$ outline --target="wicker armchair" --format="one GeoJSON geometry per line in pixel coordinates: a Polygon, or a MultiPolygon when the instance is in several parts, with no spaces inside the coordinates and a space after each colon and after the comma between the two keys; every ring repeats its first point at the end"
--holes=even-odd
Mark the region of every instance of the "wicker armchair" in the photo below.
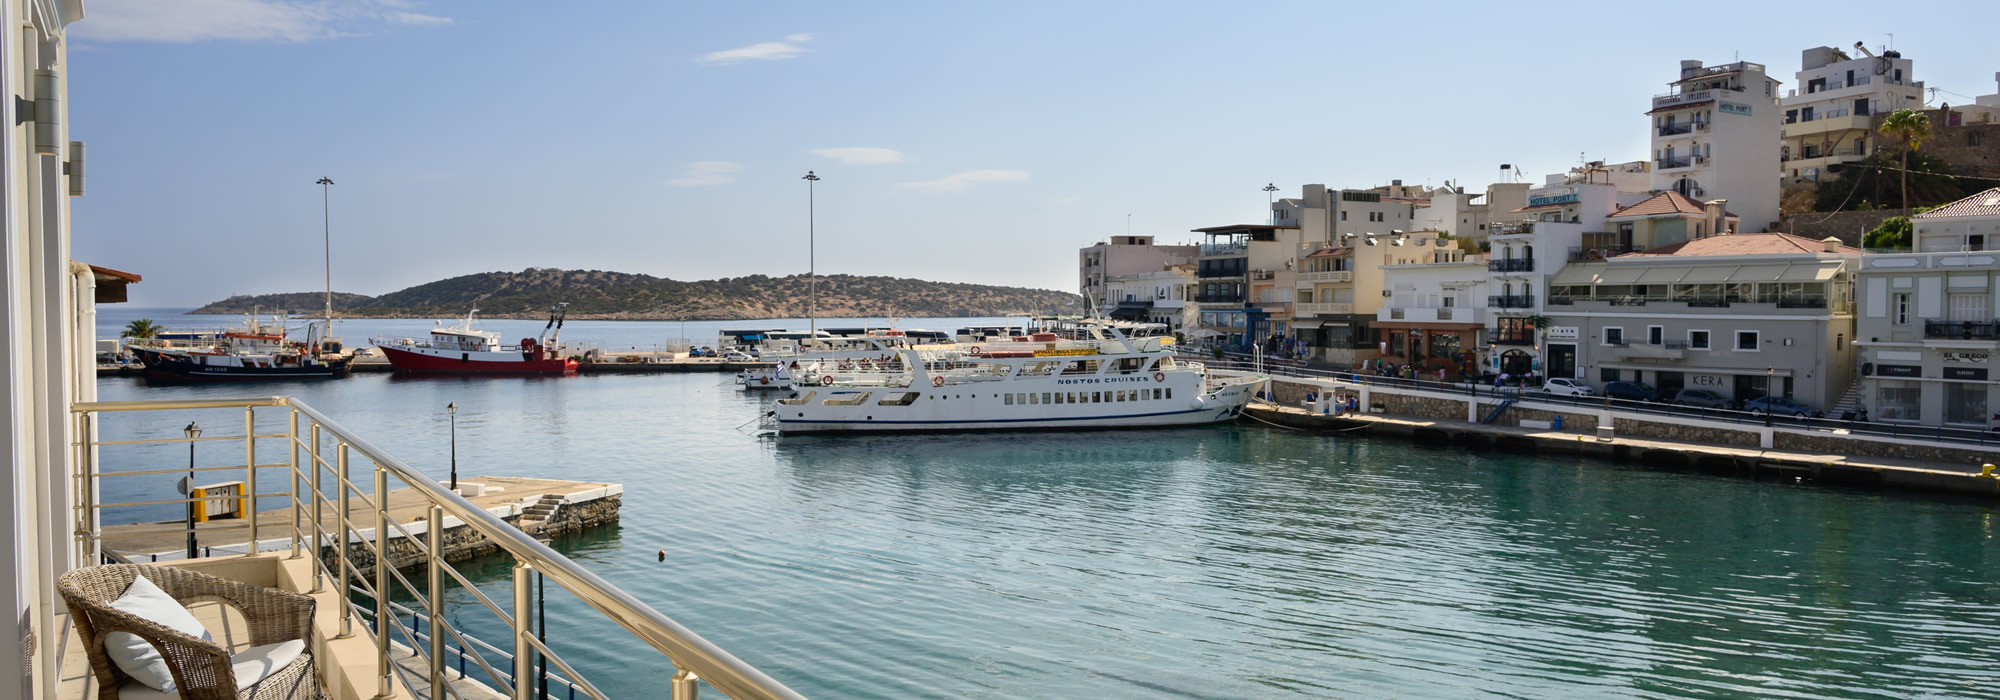
{"type": "Polygon", "coordinates": [[[114,632],[132,633],[154,645],[166,660],[181,697],[187,700],[315,700],[322,699],[309,637],[315,602],[308,596],[241,583],[177,567],[138,565],[106,565],[71,571],[58,578],[58,588],[72,616],[98,684],[98,700],[116,700],[128,676],[104,653],[104,636],[114,632]],[[252,645],[272,644],[295,639],[307,641],[307,650],[290,663],[239,694],[228,649],[108,606],[124,593],[135,577],[141,574],[182,604],[212,599],[233,606],[244,616],[252,645]]]}

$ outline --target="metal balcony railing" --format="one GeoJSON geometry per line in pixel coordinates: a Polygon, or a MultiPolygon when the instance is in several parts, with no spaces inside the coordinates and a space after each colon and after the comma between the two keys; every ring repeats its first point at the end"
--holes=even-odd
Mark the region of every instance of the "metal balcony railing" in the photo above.
{"type": "Polygon", "coordinates": [[[1713,308],[1726,308],[1731,306],[1731,300],[1727,296],[1719,295],[1691,295],[1672,299],[1676,301],[1685,301],[1688,307],[1713,308]]]}
{"type": "Polygon", "coordinates": [[[1227,243],[1200,243],[1200,255],[1207,256],[1243,254],[1247,249],[1247,243],[1241,242],[1231,242],[1227,243]]]}
{"type": "Polygon", "coordinates": [[[1240,303],[1244,300],[1243,295],[1231,293],[1232,294],[1196,294],[1195,301],[1199,303],[1240,303]]]}
{"type": "Polygon", "coordinates": [[[1489,272],[1523,272],[1534,271],[1534,258],[1505,258],[1504,259],[1490,260],[1488,264],[1489,272]]]}
{"type": "Polygon", "coordinates": [[[1492,308],[1532,308],[1534,304],[1534,295],[1491,295],[1489,299],[1488,306],[1492,308]]]}
{"type": "Polygon", "coordinates": [[[2000,321],[1925,321],[1925,338],[1932,339],[1975,340],[1993,340],[2000,339],[2000,321]]]}
{"type": "Polygon", "coordinates": [[[1632,245],[1613,245],[1609,246],[1574,247],[1568,248],[1568,262],[1586,262],[1600,260],[1637,251],[1632,245]]]}
{"type": "Polygon", "coordinates": [[[1656,167],[1659,169],[1670,169],[1690,167],[1693,163],[1693,156],[1674,156],[1656,159],[1656,167]]]}
{"type": "MultiPolygon", "coordinates": [[[[278,550],[313,561],[312,594],[355,590],[337,610],[342,638],[368,632],[355,626],[356,617],[373,618],[376,696],[391,697],[398,674],[412,687],[446,688],[455,680],[485,683],[511,698],[533,698],[538,659],[545,661],[549,680],[599,700],[609,697],[529,628],[536,616],[532,585],[534,573],[570,592],[607,624],[616,624],[676,667],[659,696],[693,700],[702,682],[733,698],[799,698],[803,697],[580,565],[345,428],[302,401],[286,397],[73,403],[71,407],[78,472],[74,477],[73,553],[77,561],[96,562],[112,555],[98,517],[106,508],[191,504],[204,498],[177,498],[101,503],[98,483],[103,479],[183,473],[183,468],[103,470],[100,448],[129,445],[166,445],[237,442],[246,464],[187,470],[241,474],[251,516],[235,527],[246,535],[239,554],[278,550]],[[444,559],[443,533],[450,518],[459,522],[513,560],[511,615],[444,559]],[[114,415],[170,411],[161,420],[184,421],[192,410],[241,416],[241,434],[122,440],[97,440],[99,425],[114,415]],[[463,633],[462,619],[490,610],[511,633],[503,646],[511,672],[496,669],[477,649],[484,644],[463,633]],[[286,501],[290,523],[276,526],[277,544],[259,542],[269,519],[254,516],[260,499],[286,501]],[[399,499],[415,494],[423,519],[406,523],[390,514],[391,481],[400,482],[399,499]],[[429,625],[391,608],[399,586],[429,625]],[[268,493],[260,489],[259,474],[281,471],[284,485],[268,493]],[[463,679],[448,675],[452,653],[462,669],[469,657],[477,668],[463,679]],[[413,552],[419,561],[401,568],[424,573],[425,584],[415,584],[397,569],[413,552]],[[260,462],[260,448],[282,443],[282,459],[260,462]],[[447,603],[445,576],[456,580],[458,604],[447,603]],[[394,638],[402,648],[415,659],[392,658],[394,638]]],[[[233,530],[211,526],[196,529],[178,522],[170,525],[120,526],[114,537],[196,532],[209,539],[233,530]]]]}
{"type": "Polygon", "coordinates": [[[1532,333],[1512,333],[1502,332],[1496,334],[1492,339],[1492,343],[1498,345],[1523,346],[1533,345],[1535,341],[1532,333]]]}
{"type": "Polygon", "coordinates": [[[1698,122],[1681,122],[1661,126],[1658,130],[1659,136],[1665,137],[1691,133],[1701,124],[1698,122]]]}
{"type": "Polygon", "coordinates": [[[1352,272],[1345,270],[1333,270],[1331,271],[1313,271],[1301,272],[1297,274],[1296,280],[1301,283],[1326,282],[1352,282],[1352,272]]]}
{"type": "Polygon", "coordinates": [[[1802,296],[1782,296],[1777,299],[1776,304],[1777,308],[1809,308],[1822,309],[1827,307],[1827,298],[1823,295],[1806,295],[1802,296]]]}

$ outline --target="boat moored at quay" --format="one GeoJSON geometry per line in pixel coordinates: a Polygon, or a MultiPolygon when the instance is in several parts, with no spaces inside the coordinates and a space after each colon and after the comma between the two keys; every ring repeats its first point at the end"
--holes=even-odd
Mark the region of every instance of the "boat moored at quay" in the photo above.
{"type": "Polygon", "coordinates": [[[252,314],[242,326],[212,333],[181,333],[128,343],[126,348],[143,364],[149,376],[161,379],[205,381],[238,381],[333,378],[347,373],[351,357],[343,354],[338,341],[326,337],[318,323],[307,327],[306,342],[288,340],[285,317],[277,316],[268,325],[252,314]]]}
{"type": "Polygon", "coordinates": [[[795,375],[794,393],[767,415],[780,434],[1092,429],[1185,426],[1234,420],[1267,378],[1260,376],[1212,378],[1201,363],[1175,359],[1169,337],[1135,335],[1142,330],[1127,324],[1087,321],[986,345],[898,349],[895,362],[848,366],[824,358],[802,363],[795,375]]]}
{"type": "Polygon", "coordinates": [[[549,321],[538,338],[523,338],[514,346],[502,346],[499,333],[474,328],[474,308],[460,324],[432,329],[429,339],[378,337],[372,341],[397,372],[475,374],[569,374],[578,371],[578,359],[564,356],[559,337],[567,305],[559,305],[551,311],[549,321]]]}

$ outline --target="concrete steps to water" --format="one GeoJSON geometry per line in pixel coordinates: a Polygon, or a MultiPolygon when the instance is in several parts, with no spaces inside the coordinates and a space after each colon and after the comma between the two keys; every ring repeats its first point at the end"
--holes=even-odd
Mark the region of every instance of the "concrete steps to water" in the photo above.
{"type": "Polygon", "coordinates": [[[550,521],[565,501],[565,496],[561,494],[543,494],[539,500],[523,509],[518,525],[524,532],[532,532],[550,521]]]}

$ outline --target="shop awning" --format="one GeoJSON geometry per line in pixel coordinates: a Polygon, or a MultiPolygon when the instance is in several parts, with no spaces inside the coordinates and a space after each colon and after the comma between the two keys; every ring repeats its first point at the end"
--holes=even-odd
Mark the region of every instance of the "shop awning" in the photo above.
{"type": "Polygon", "coordinates": [[[1604,263],[1580,263],[1568,265],[1550,279],[1550,284],[1566,286],[1573,285],[1587,285],[1594,284],[1597,277],[1605,268],[1604,263]]]}
{"type": "Polygon", "coordinates": [[[1785,273],[1788,265],[1746,265],[1738,267],[1734,273],[1730,276],[1729,281],[1738,283],[1759,282],[1773,282],[1779,280],[1781,275],[1785,273]]]}
{"type": "Polygon", "coordinates": [[[1836,276],[1841,268],[1841,263],[1835,262],[1816,264],[1793,264],[1784,272],[1778,281],[1793,282],[1827,281],[1836,276]]]}
{"type": "Polygon", "coordinates": [[[1651,285],[1656,284],[1671,284],[1679,281],[1686,275],[1690,268],[1683,266],[1674,266],[1670,267],[1660,267],[1645,270],[1636,283],[1651,285]]]}
{"type": "Polygon", "coordinates": [[[1318,321],[1293,321],[1291,325],[1294,329],[1311,330],[1320,328],[1322,322],[1318,321]]]}
{"type": "Polygon", "coordinates": [[[1596,284],[1601,285],[1627,285],[1635,283],[1647,269],[1640,267],[1622,267],[1616,268],[1608,267],[1597,277],[1596,284]]]}
{"type": "Polygon", "coordinates": [[[1723,265],[1725,266],[1703,266],[1690,268],[1688,273],[1680,280],[1680,284],[1716,284],[1731,281],[1731,276],[1737,271],[1738,266],[1723,265]]]}

